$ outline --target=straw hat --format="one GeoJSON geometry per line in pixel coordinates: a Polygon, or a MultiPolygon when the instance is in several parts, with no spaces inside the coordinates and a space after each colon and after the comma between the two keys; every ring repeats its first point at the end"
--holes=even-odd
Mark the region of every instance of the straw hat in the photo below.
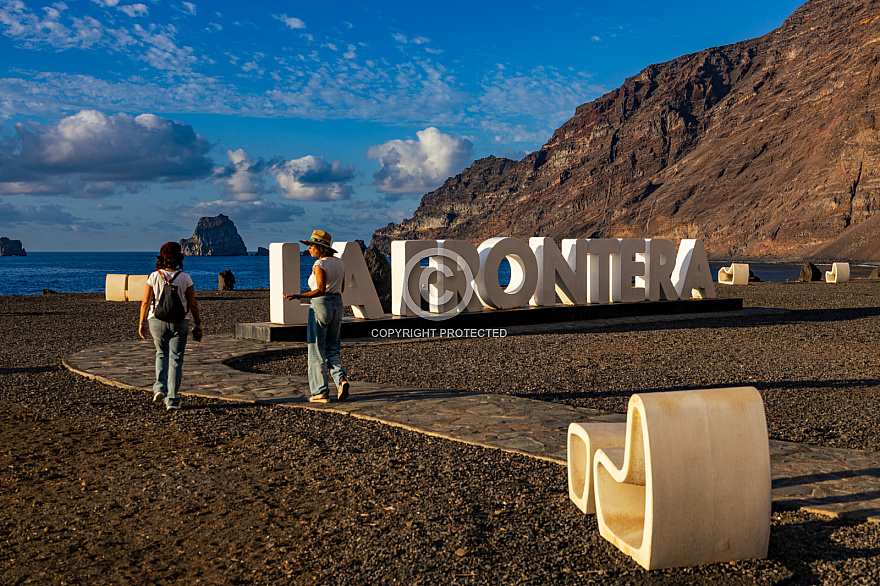
{"type": "Polygon", "coordinates": [[[314,230],[310,239],[308,240],[300,240],[301,243],[308,245],[317,245],[326,248],[334,254],[338,252],[331,247],[332,238],[330,234],[322,230],[314,230]]]}

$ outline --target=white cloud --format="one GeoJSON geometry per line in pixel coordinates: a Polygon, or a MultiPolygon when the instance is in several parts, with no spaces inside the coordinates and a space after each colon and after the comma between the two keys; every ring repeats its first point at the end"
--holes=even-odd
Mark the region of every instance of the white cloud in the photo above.
{"type": "Polygon", "coordinates": [[[553,68],[539,67],[525,73],[509,71],[499,66],[493,75],[483,80],[482,94],[477,97],[475,111],[480,112],[480,126],[495,133],[493,139],[497,142],[534,142],[548,139],[555,128],[574,115],[575,108],[608,92],[607,88],[593,83],[586,74],[565,75],[553,68]]]}
{"type": "Polygon", "coordinates": [[[608,89],[592,82],[588,75],[580,74],[573,77],[562,74],[552,68],[539,67],[527,73],[513,73],[509,75],[499,72],[490,80],[484,80],[484,92],[479,101],[490,111],[499,111],[510,114],[527,114],[538,118],[547,114],[571,116],[574,112],[574,108],[606,93],[608,89]]]}
{"type": "Polygon", "coordinates": [[[552,134],[555,128],[548,124],[545,126],[541,126],[510,123],[503,120],[493,119],[485,119],[480,122],[480,127],[492,136],[492,140],[496,143],[505,144],[510,142],[521,143],[541,143],[546,141],[552,134]]]}
{"type": "Polygon", "coordinates": [[[366,157],[380,162],[381,167],[373,176],[379,192],[398,194],[425,193],[436,189],[449,177],[459,172],[468,164],[473,161],[473,145],[469,140],[448,135],[433,127],[417,132],[417,140],[393,140],[381,145],[370,147],[367,152],[366,157]]]}
{"type": "Polygon", "coordinates": [[[425,44],[431,42],[428,38],[421,36],[410,38],[402,34],[398,33],[393,33],[392,38],[399,43],[420,45],[425,44]]]}
{"type": "Polygon", "coordinates": [[[88,231],[94,229],[103,229],[102,224],[78,218],[67,212],[59,205],[49,205],[39,206],[5,203],[0,203],[0,227],[6,228],[27,223],[48,226],[59,231],[88,231]]]}
{"type": "Polygon", "coordinates": [[[274,18],[281,21],[285,23],[285,25],[292,29],[302,29],[306,28],[306,23],[302,20],[298,18],[294,17],[289,17],[285,14],[281,15],[273,15],[273,19],[274,18]]]}
{"type": "MultiPolygon", "coordinates": [[[[317,214],[310,212],[315,217],[309,216],[315,225],[334,226],[332,233],[335,241],[340,241],[357,238],[364,238],[364,226],[375,227],[384,226],[390,223],[400,223],[403,219],[412,217],[415,208],[403,209],[393,209],[387,206],[387,202],[373,202],[372,206],[367,209],[360,208],[359,212],[352,214],[340,213],[340,206],[326,206],[317,214]]],[[[365,244],[370,245],[369,236],[365,244]]]]}
{"type": "Polygon", "coordinates": [[[134,117],[123,114],[111,116],[95,111],[82,111],[77,114],[63,119],[54,126],[15,124],[15,134],[0,144],[0,193],[45,194],[53,193],[81,197],[105,197],[123,186],[130,192],[138,190],[135,183],[143,181],[191,179],[209,175],[213,167],[206,155],[211,145],[188,125],[149,114],[134,117]]]}
{"type": "Polygon", "coordinates": [[[182,3],[185,8],[185,10],[188,14],[195,15],[197,11],[196,7],[193,3],[189,2],[184,2],[182,3]]]}
{"type": "Polygon", "coordinates": [[[242,148],[234,151],[227,150],[228,165],[215,170],[214,184],[222,192],[232,196],[235,201],[256,201],[266,192],[264,181],[264,174],[267,170],[266,164],[260,159],[256,164],[242,148]]]}
{"type": "Polygon", "coordinates": [[[166,210],[173,217],[200,218],[206,216],[215,216],[222,213],[232,218],[240,225],[251,223],[270,223],[287,222],[296,219],[305,215],[305,210],[300,206],[284,204],[276,202],[258,201],[249,202],[243,201],[228,201],[218,200],[209,202],[201,202],[191,207],[179,207],[166,210]]]}
{"type": "Polygon", "coordinates": [[[131,17],[137,17],[146,16],[148,13],[148,8],[146,5],[138,3],[138,4],[119,6],[116,8],[131,17]]]}
{"type": "Polygon", "coordinates": [[[71,18],[68,26],[61,22],[62,13],[67,7],[62,3],[43,9],[44,17],[28,10],[24,3],[19,0],[13,0],[0,5],[0,27],[6,36],[24,41],[27,46],[45,44],[57,49],[78,48],[89,48],[102,38],[102,25],[92,17],[71,18]]]}
{"type": "Polygon", "coordinates": [[[187,46],[179,47],[173,37],[176,32],[173,26],[164,31],[153,33],[152,28],[148,31],[136,24],[133,31],[141,38],[147,53],[137,56],[157,69],[170,72],[174,75],[186,76],[192,74],[192,65],[198,60],[193,54],[193,49],[187,46]]]}
{"type": "Polygon", "coordinates": [[[121,9],[136,15],[159,4],[142,0],[71,2],[70,9],[58,1],[45,11],[18,0],[0,0],[0,31],[18,51],[84,49],[97,49],[81,55],[86,71],[103,71],[93,75],[73,73],[61,58],[58,68],[24,72],[14,68],[0,75],[0,117],[36,116],[51,117],[84,109],[132,112],[193,112],[243,116],[304,118],[317,120],[340,119],[463,129],[493,129],[492,139],[499,143],[526,142],[518,148],[532,148],[549,137],[555,127],[573,114],[575,107],[606,92],[583,75],[548,67],[525,71],[488,67],[479,62],[468,64],[436,56],[433,40],[408,31],[383,33],[399,52],[356,38],[348,31],[339,36],[308,35],[305,21],[287,14],[260,14],[263,21],[279,20],[296,34],[282,36],[284,45],[260,32],[259,23],[240,23],[223,14],[204,14],[200,20],[183,15],[196,9],[195,0],[172,2],[172,17],[163,19],[167,11],[151,10],[150,20],[122,18],[121,9]],[[241,44],[218,43],[213,29],[241,29],[241,44]],[[229,50],[240,55],[233,67],[225,56],[229,50]],[[102,64],[111,61],[120,65],[109,69],[102,64]],[[273,58],[257,59],[260,50],[273,58]],[[473,71],[489,71],[474,78],[473,71]]]}
{"type": "Polygon", "coordinates": [[[353,190],[351,186],[346,184],[356,176],[354,166],[350,164],[344,164],[338,161],[328,162],[322,157],[309,155],[301,158],[275,164],[268,171],[274,176],[285,198],[294,200],[313,201],[345,200],[350,198],[353,190]]]}

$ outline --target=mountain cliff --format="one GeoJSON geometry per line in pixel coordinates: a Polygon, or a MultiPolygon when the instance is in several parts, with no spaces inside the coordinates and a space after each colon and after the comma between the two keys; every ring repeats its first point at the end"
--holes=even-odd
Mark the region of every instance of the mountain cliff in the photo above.
{"type": "Polygon", "coordinates": [[[234,224],[227,216],[220,214],[215,217],[203,217],[199,219],[193,237],[180,240],[183,253],[188,256],[230,256],[247,255],[247,249],[234,224]]]}
{"type": "Polygon", "coordinates": [[[701,238],[712,257],[843,258],[880,261],[880,166],[880,145],[876,120],[880,94],[880,1],[811,0],[788,18],[780,28],[760,38],[709,49],[646,68],[614,91],[576,109],[575,116],[560,127],[542,148],[519,161],[492,157],[480,160],[424,198],[412,218],[375,231],[372,243],[387,252],[393,239],[463,238],[477,243],[491,236],[616,237],[701,238]]]}

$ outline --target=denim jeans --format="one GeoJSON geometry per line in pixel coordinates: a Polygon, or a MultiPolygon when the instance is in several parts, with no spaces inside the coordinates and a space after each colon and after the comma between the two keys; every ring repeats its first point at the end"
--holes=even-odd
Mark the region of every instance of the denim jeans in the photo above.
{"type": "Polygon", "coordinates": [[[341,378],[346,377],[346,373],[341,363],[341,338],[340,334],[343,312],[341,293],[330,293],[311,299],[307,331],[308,355],[308,373],[311,396],[329,392],[328,381],[328,369],[338,388],[341,378]]]}
{"type": "Polygon", "coordinates": [[[184,354],[188,336],[190,331],[190,323],[187,318],[176,323],[170,323],[155,318],[149,320],[149,326],[156,350],[156,381],[153,386],[154,393],[159,392],[164,393],[166,405],[179,405],[178,393],[182,378],[182,370],[184,354]]]}

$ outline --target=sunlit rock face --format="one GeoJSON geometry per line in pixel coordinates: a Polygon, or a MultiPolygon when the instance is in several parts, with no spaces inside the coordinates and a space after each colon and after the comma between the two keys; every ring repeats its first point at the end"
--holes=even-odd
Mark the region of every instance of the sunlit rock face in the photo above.
{"type": "Polygon", "coordinates": [[[190,239],[183,239],[179,241],[186,256],[230,256],[247,255],[247,249],[234,224],[227,216],[221,214],[215,217],[201,217],[193,235],[190,239]]]}
{"type": "Polygon", "coordinates": [[[880,260],[880,220],[877,212],[880,187],[880,146],[876,121],[880,92],[880,1],[813,0],[796,11],[780,28],[759,38],[710,49],[647,68],[610,93],[583,106],[539,150],[518,161],[493,157],[483,158],[424,198],[411,219],[376,230],[372,243],[388,254],[391,240],[460,238],[478,242],[499,234],[518,237],[549,236],[556,239],[582,237],[701,238],[712,258],[755,257],[880,260]]]}

